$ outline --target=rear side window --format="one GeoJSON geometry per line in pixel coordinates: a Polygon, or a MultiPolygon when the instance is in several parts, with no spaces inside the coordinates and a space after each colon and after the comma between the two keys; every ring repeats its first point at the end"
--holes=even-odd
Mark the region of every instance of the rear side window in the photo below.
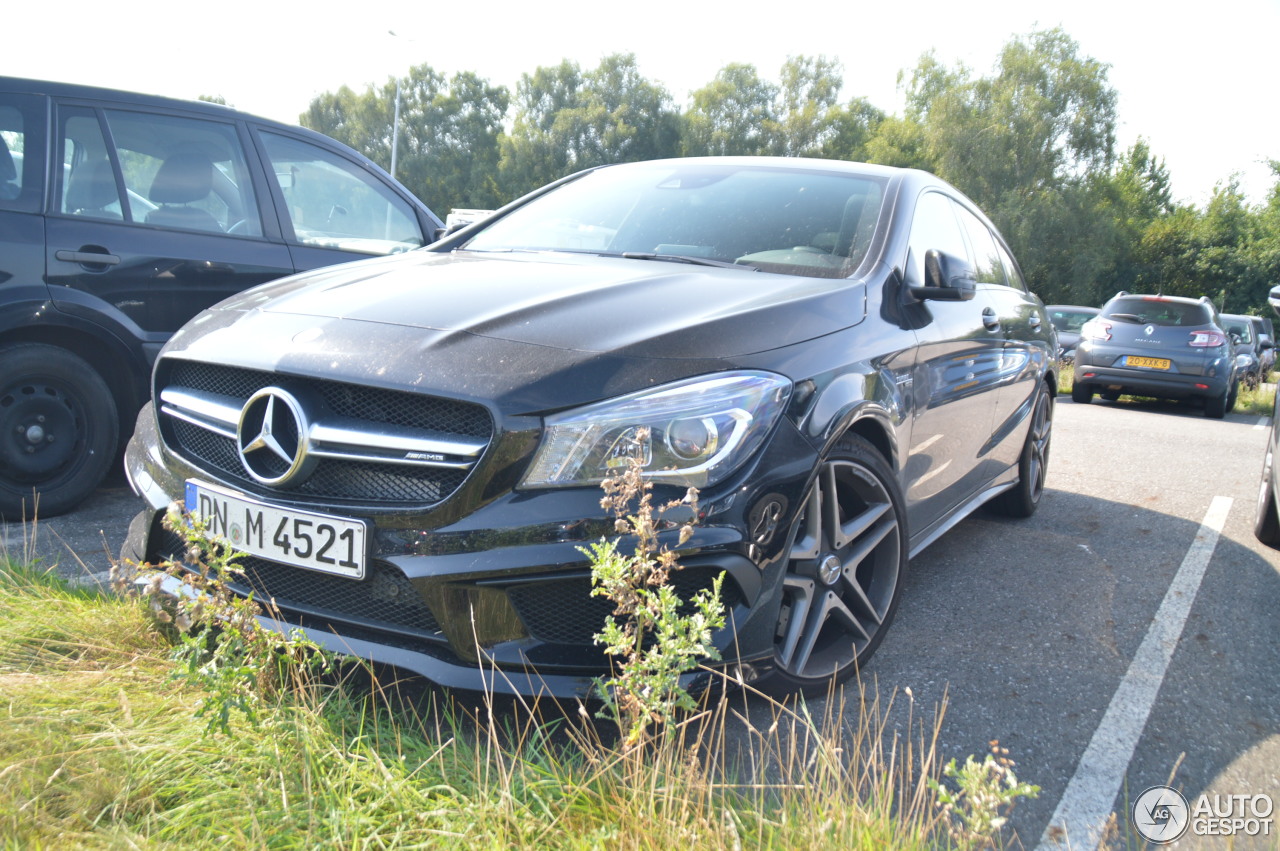
{"type": "Polygon", "coordinates": [[[1114,300],[1109,304],[1103,314],[1105,318],[1123,322],[1164,326],[1186,326],[1193,327],[1211,324],[1213,320],[1213,314],[1209,307],[1202,303],[1188,303],[1157,298],[1137,297],[1122,297],[1114,300]]]}
{"type": "Polygon", "coordinates": [[[966,231],[973,249],[973,257],[975,278],[977,282],[1003,285],[1007,283],[1003,266],[996,242],[986,225],[966,208],[958,204],[956,206],[961,225],[966,231]]]}
{"type": "Polygon", "coordinates": [[[120,221],[144,226],[256,236],[263,232],[244,151],[234,124],[171,115],[119,110],[100,111],[87,107],[63,107],[59,112],[62,165],[58,212],[73,216],[120,221]]]}
{"type": "Polygon", "coordinates": [[[44,141],[43,100],[30,95],[0,94],[0,209],[34,212],[39,211],[43,193],[44,141]]]}
{"type": "Polygon", "coordinates": [[[302,140],[265,132],[260,135],[285,204],[285,211],[297,242],[305,245],[370,254],[389,254],[424,245],[424,239],[412,207],[386,184],[372,176],[359,166],[334,152],[302,140]]]}

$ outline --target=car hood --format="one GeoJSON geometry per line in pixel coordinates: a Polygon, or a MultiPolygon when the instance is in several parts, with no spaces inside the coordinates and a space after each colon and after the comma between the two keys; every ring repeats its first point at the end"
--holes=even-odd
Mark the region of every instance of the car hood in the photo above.
{"type": "Polygon", "coordinates": [[[566,255],[476,255],[416,252],[331,267],[248,290],[197,316],[172,337],[161,355],[294,375],[321,377],[395,389],[411,388],[488,405],[509,414],[534,414],[584,404],[683,378],[733,368],[741,357],[832,333],[860,322],[865,317],[866,283],[847,280],[826,280],[661,262],[566,255]]]}
{"type": "Polygon", "coordinates": [[[462,334],[587,353],[614,353],[647,358],[735,357],[781,347],[837,331],[863,321],[866,296],[861,284],[849,281],[790,276],[665,262],[566,254],[525,253],[487,254],[415,252],[400,256],[327,268],[254,289],[223,303],[218,309],[262,312],[408,327],[448,335],[462,334]]]}

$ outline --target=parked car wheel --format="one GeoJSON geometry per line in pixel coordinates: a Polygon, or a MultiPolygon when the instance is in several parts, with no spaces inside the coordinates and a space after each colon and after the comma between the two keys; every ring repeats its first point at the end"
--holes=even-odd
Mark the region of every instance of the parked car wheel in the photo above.
{"type": "Polygon", "coordinates": [[[118,437],[118,410],[106,382],[87,362],[65,349],[43,344],[17,344],[0,348],[0,419],[0,514],[11,519],[62,514],[86,498],[104,477],[116,455],[118,437]]]}
{"type": "Polygon", "coordinates": [[[901,489],[881,456],[867,441],[852,435],[842,442],[822,465],[805,502],[790,552],[775,646],[775,676],[789,690],[813,691],[850,677],[879,644],[895,612],[908,555],[901,489]]]}
{"type": "Polygon", "coordinates": [[[1273,548],[1280,548],[1280,514],[1277,510],[1275,494],[1273,486],[1273,452],[1268,448],[1264,460],[1255,515],[1254,532],[1259,541],[1273,548]]]}
{"type": "Polygon", "coordinates": [[[1234,400],[1234,384],[1230,390],[1225,390],[1217,396],[1209,397],[1205,399],[1205,415],[1210,418],[1220,419],[1224,418],[1229,408],[1234,400]]]}
{"type": "Polygon", "coordinates": [[[994,512],[1010,517],[1023,518],[1032,516],[1036,510],[1044,489],[1052,428],[1053,398],[1047,386],[1042,386],[1036,401],[1031,423],[1019,465],[1019,480],[1018,485],[989,503],[994,512]]]}
{"type": "Polygon", "coordinates": [[[1074,403],[1085,404],[1089,404],[1092,400],[1093,392],[1088,385],[1077,383],[1072,386],[1071,396],[1074,403]]]}

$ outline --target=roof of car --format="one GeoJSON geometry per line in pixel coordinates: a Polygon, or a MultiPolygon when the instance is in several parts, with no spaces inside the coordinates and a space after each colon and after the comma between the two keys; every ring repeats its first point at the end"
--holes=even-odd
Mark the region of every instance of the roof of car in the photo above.
{"type": "Polygon", "coordinates": [[[233,115],[275,125],[293,127],[289,124],[255,115],[223,104],[199,100],[193,100],[73,83],[0,76],[0,91],[16,92],[39,95],[98,100],[107,100],[156,107],[164,107],[200,111],[224,117],[233,115]]]}

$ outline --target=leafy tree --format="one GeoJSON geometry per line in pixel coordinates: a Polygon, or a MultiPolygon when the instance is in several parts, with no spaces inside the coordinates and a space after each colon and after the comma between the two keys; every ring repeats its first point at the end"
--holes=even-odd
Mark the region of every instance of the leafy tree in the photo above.
{"type": "Polygon", "coordinates": [[[1110,261],[1098,251],[1112,242],[1108,224],[1096,218],[1096,206],[1106,198],[1092,177],[1109,172],[1113,159],[1116,94],[1107,81],[1107,66],[1079,54],[1077,44],[1058,28],[1011,41],[1004,47],[993,76],[976,78],[964,65],[948,70],[930,53],[921,58],[907,88],[907,118],[920,126],[925,161],[941,176],[958,186],[988,212],[1010,241],[1032,286],[1047,297],[1066,296],[1088,284],[1110,261]]]}
{"type": "Polygon", "coordinates": [[[666,89],[641,76],[633,53],[606,56],[597,68],[583,74],[575,63],[566,61],[553,68],[540,68],[532,75],[525,74],[517,88],[517,112],[511,134],[502,142],[501,183],[513,197],[581,169],[609,163],[645,160],[675,155],[678,149],[679,116],[666,89]]]}
{"type": "MultiPolygon", "coordinates": [[[[493,177],[498,163],[498,143],[510,96],[504,87],[494,86],[470,72],[455,74],[450,81],[425,63],[410,69],[408,77],[400,79],[400,128],[396,135],[397,161],[396,178],[441,215],[455,207],[491,207],[503,200],[493,177]]],[[[384,166],[390,167],[397,82],[389,79],[378,91],[371,86],[360,94],[345,86],[315,98],[300,119],[302,124],[344,142],[384,166]]]]}
{"type": "Polygon", "coordinates": [[[734,63],[726,66],[719,71],[712,82],[692,93],[692,105],[685,115],[682,149],[686,156],[717,155],[761,155],[769,153],[772,147],[773,128],[778,124],[775,102],[779,89],[774,84],[761,79],[754,65],[734,63]]]}

